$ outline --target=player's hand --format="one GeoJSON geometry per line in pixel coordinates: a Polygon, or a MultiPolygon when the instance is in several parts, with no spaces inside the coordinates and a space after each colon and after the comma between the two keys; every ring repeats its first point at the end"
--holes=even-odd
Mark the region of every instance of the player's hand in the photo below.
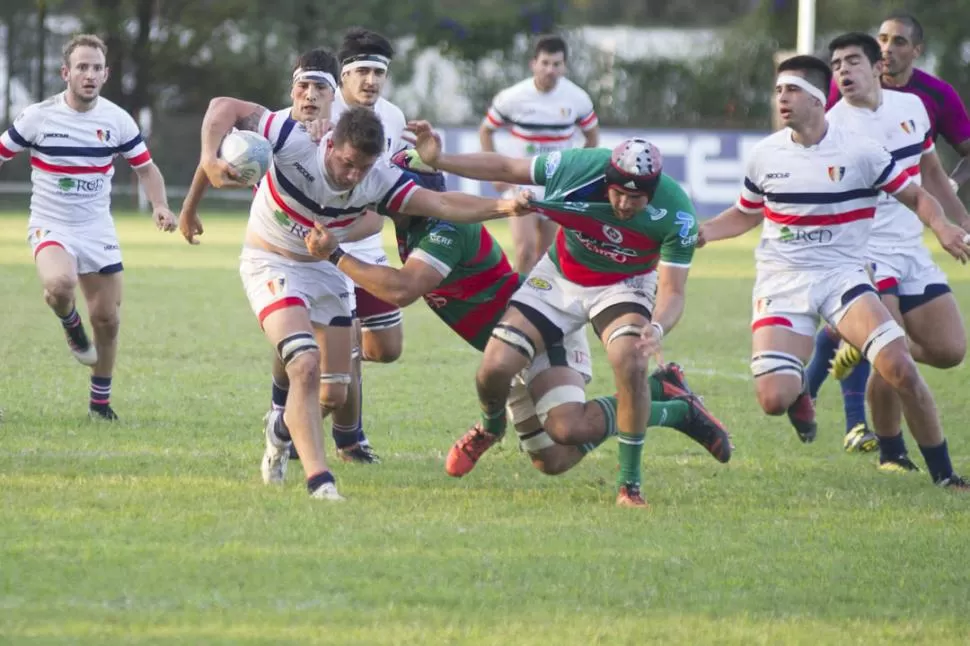
{"type": "Polygon", "coordinates": [[[499,200],[499,210],[504,213],[508,217],[517,217],[527,215],[533,212],[531,202],[534,198],[532,191],[526,190],[521,190],[512,198],[499,200]]]}
{"type": "Polygon", "coordinates": [[[660,330],[652,324],[649,324],[644,327],[636,344],[637,349],[646,357],[653,357],[657,363],[657,367],[662,367],[665,365],[663,359],[662,336],[660,330]]]}
{"type": "Polygon", "coordinates": [[[942,225],[938,231],[934,231],[942,247],[951,255],[965,265],[970,257],[970,234],[966,233],[962,228],[952,223],[947,222],[942,225]]]}
{"type": "Polygon", "coordinates": [[[196,211],[183,206],[179,214],[178,225],[180,232],[189,244],[194,245],[200,244],[199,240],[195,239],[195,236],[201,236],[204,232],[202,223],[196,211]]]}
{"type": "Polygon", "coordinates": [[[333,125],[329,119],[323,118],[319,118],[303,122],[307,132],[314,143],[319,143],[328,132],[333,129],[333,125]]]}
{"type": "Polygon", "coordinates": [[[325,226],[317,223],[304,240],[308,252],[312,257],[325,260],[335,251],[338,246],[339,242],[334,234],[325,226]]]}
{"type": "Polygon", "coordinates": [[[240,181],[239,174],[229,163],[224,160],[219,158],[201,162],[202,169],[205,173],[211,185],[216,188],[223,188],[246,187],[246,184],[240,181]]]}
{"type": "Polygon", "coordinates": [[[414,147],[423,162],[430,166],[434,166],[442,150],[442,143],[440,135],[434,131],[430,123],[426,121],[409,121],[405,129],[414,134],[415,143],[414,147]]]}
{"type": "Polygon", "coordinates": [[[698,227],[697,240],[695,244],[695,250],[704,247],[707,243],[704,231],[704,226],[702,225],[698,227]]]}
{"type": "Polygon", "coordinates": [[[152,217],[157,228],[162,231],[169,232],[173,232],[177,227],[176,219],[171,210],[167,207],[155,207],[153,210],[152,217]]]}

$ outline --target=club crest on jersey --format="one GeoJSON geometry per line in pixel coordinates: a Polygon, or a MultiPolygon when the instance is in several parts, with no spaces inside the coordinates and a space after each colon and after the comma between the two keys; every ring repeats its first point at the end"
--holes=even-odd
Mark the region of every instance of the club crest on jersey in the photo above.
{"type": "Polygon", "coordinates": [[[97,129],[96,134],[99,141],[103,143],[107,143],[111,140],[111,135],[110,130],[106,129],[97,129]]]}
{"type": "Polygon", "coordinates": [[[905,133],[910,134],[916,130],[916,126],[914,120],[910,119],[902,122],[900,122],[900,126],[905,133]]]}
{"type": "Polygon", "coordinates": [[[562,107],[560,111],[562,117],[566,117],[570,116],[571,112],[571,108],[566,107],[562,107]]]}
{"type": "Polygon", "coordinates": [[[283,293],[285,289],[285,277],[280,276],[270,280],[266,284],[268,290],[271,294],[275,296],[283,293]]]}
{"type": "Polygon", "coordinates": [[[845,175],[846,167],[842,166],[829,166],[827,170],[830,180],[834,182],[841,181],[845,175]]]}
{"type": "Polygon", "coordinates": [[[614,243],[618,244],[623,241],[623,234],[618,230],[608,225],[603,225],[603,233],[608,239],[614,243]]]}
{"type": "Polygon", "coordinates": [[[771,304],[771,298],[759,298],[756,302],[755,310],[758,314],[762,314],[766,313],[771,304]]]}
{"type": "Polygon", "coordinates": [[[552,289],[552,285],[546,280],[542,278],[538,277],[532,277],[525,283],[533,288],[543,291],[548,291],[552,289]]]}

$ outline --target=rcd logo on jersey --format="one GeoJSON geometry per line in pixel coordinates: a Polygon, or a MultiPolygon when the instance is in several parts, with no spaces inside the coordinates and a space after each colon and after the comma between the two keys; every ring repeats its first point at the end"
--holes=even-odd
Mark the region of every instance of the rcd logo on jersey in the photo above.
{"type": "Polygon", "coordinates": [[[57,180],[58,188],[65,193],[88,194],[100,192],[104,186],[104,180],[100,178],[89,180],[75,178],[63,177],[57,180]]]}

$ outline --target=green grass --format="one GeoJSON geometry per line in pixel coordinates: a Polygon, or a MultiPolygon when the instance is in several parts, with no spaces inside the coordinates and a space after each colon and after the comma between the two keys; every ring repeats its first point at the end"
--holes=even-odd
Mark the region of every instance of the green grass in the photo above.
{"type": "MultiPolygon", "coordinates": [[[[673,431],[651,430],[645,455],[645,492],[653,507],[646,513],[613,507],[616,444],[607,443],[571,472],[554,479],[535,472],[511,439],[490,452],[472,475],[457,481],[443,474],[443,454],[476,415],[473,376],[479,358],[419,303],[405,311],[406,351],[397,365],[365,367],[365,426],[386,463],[377,467],[335,466],[345,505],[308,501],[296,464],[283,491],[262,486],[258,472],[271,351],[248,308],[236,270],[244,219],[209,218],[199,248],[154,230],[146,217],[118,221],[126,265],[121,352],[112,401],[123,423],[107,426],[86,421],[87,373],[69,357],[57,323],[44,306],[25,240],[25,217],[0,217],[0,298],[5,305],[0,353],[0,403],[7,415],[0,427],[0,644],[781,644],[966,644],[970,638],[970,521],[968,500],[934,489],[926,475],[888,476],[874,470],[874,458],[843,454],[838,389],[827,385],[820,400],[820,439],[803,447],[784,419],[763,417],[754,399],[748,367],[752,237],[700,251],[691,277],[686,317],[666,343],[665,357],[685,364],[692,385],[732,430],[738,451],[726,467],[673,431]]],[[[970,472],[967,373],[963,367],[947,372],[924,370],[940,406],[957,469],[970,472]]],[[[966,269],[944,260],[967,316],[970,291],[966,269]]],[[[613,392],[602,352],[596,349],[592,395],[613,392]]],[[[505,228],[493,227],[506,244],[505,228]]]]}

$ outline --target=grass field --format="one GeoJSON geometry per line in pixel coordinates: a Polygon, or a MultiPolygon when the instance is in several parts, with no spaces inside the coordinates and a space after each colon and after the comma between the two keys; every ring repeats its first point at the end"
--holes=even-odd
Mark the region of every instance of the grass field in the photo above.
{"type": "MultiPolygon", "coordinates": [[[[0,405],[6,412],[0,435],[0,643],[21,644],[956,644],[970,644],[970,499],[934,489],[927,475],[891,476],[876,472],[873,459],[841,452],[842,415],[836,386],[828,385],[820,398],[820,438],[814,445],[802,446],[784,418],[767,418],[758,411],[748,370],[750,289],[753,275],[752,237],[700,251],[692,272],[686,317],[666,344],[665,357],[685,364],[691,384],[732,430],[737,449],[731,464],[722,466],[676,432],[656,428],[647,437],[644,490],[652,508],[646,512],[614,508],[615,443],[607,443],[571,472],[555,478],[540,475],[508,438],[462,481],[445,476],[442,456],[476,416],[473,376],[479,358],[419,303],[405,311],[406,351],[397,365],[365,367],[365,427],[385,461],[381,466],[335,466],[346,504],[308,501],[296,464],[283,491],[261,485],[261,418],[269,402],[269,349],[248,309],[236,269],[243,219],[209,218],[201,247],[155,231],[146,217],[118,221],[126,265],[121,352],[112,401],[123,422],[112,426],[86,421],[87,372],[69,356],[57,322],[44,306],[26,245],[24,216],[0,216],[0,299],[5,304],[0,352],[0,405]]],[[[947,373],[925,370],[939,402],[958,472],[970,474],[968,371],[963,366],[947,373]]],[[[965,314],[970,314],[970,271],[944,259],[965,314]]],[[[607,367],[598,348],[592,395],[613,392],[607,367]]]]}

